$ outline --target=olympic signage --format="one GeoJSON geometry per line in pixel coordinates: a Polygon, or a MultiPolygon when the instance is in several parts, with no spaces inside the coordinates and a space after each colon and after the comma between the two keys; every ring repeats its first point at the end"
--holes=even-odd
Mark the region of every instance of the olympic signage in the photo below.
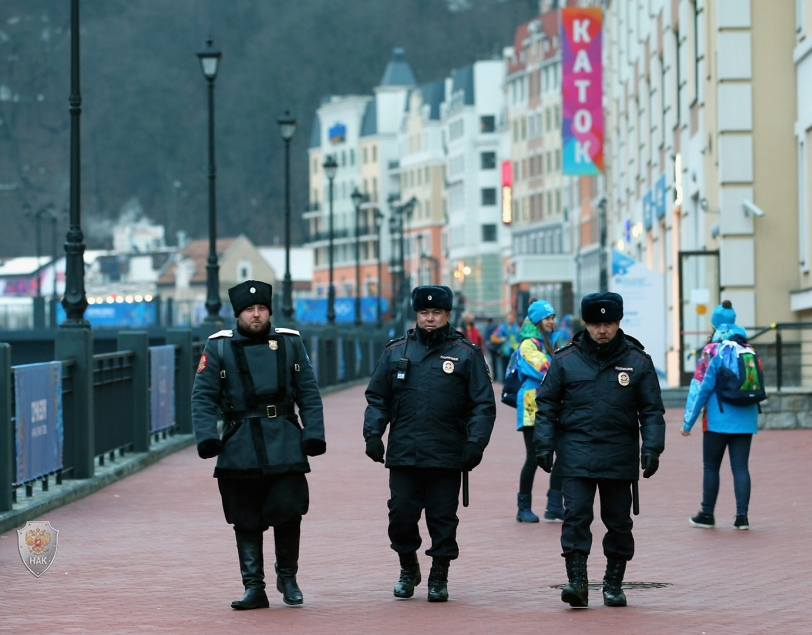
{"type": "Polygon", "coordinates": [[[602,79],[602,8],[566,7],[561,12],[563,140],[563,173],[571,175],[597,175],[604,172],[604,127],[602,79]]]}

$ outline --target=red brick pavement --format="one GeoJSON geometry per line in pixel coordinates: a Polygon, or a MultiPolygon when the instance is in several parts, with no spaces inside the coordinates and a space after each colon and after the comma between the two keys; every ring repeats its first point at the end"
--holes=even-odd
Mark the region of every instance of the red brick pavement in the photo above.
{"type": "MultiPolygon", "coordinates": [[[[523,525],[515,522],[515,498],[524,445],[514,426],[514,411],[500,405],[496,429],[482,465],[471,474],[471,507],[460,510],[461,558],[452,563],[449,584],[451,599],[446,605],[425,602],[426,581],[410,601],[395,601],[391,593],[399,568],[386,536],[386,469],[364,457],[362,435],[363,387],[357,387],[325,397],[329,453],[312,461],[310,513],[305,517],[299,579],[306,600],[303,608],[286,607],[270,584],[271,609],[236,613],[228,604],[242,593],[232,531],[223,521],[211,461],[201,461],[191,447],[79,501],[49,513],[43,518],[60,530],[58,555],[51,569],[37,579],[20,562],[15,531],[0,536],[0,631],[18,633],[363,633],[644,633],[735,634],[772,632],[806,634],[812,632],[812,611],[808,595],[812,562],[812,492],[806,483],[812,451],[812,430],[764,431],[755,438],[751,462],[753,485],[749,532],[734,531],[732,483],[726,461],[717,511],[717,530],[691,528],[686,519],[699,509],[701,479],[701,432],[687,439],[678,435],[679,411],[669,410],[666,449],[659,474],[640,485],[642,514],[636,520],[637,555],[628,567],[627,581],[669,583],[670,587],[628,590],[629,608],[604,608],[598,591],[591,591],[591,609],[575,611],[560,601],[555,585],[566,581],[559,543],[560,524],[523,525]]],[[[593,582],[602,577],[601,523],[595,520],[596,545],[590,571],[593,582]]],[[[541,512],[547,479],[538,471],[535,510],[541,512]]],[[[425,580],[430,560],[420,554],[425,580]]]]}

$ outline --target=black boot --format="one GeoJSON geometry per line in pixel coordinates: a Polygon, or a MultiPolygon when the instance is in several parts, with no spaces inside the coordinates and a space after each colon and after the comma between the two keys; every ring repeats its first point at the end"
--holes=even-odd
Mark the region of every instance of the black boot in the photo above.
{"type": "Polygon", "coordinates": [[[433,560],[428,582],[428,602],[446,602],[448,598],[447,582],[450,559],[446,558],[439,558],[435,557],[433,560]]]}
{"type": "Polygon", "coordinates": [[[526,495],[519,493],[517,496],[518,510],[516,518],[517,522],[538,523],[540,519],[537,515],[533,513],[531,508],[532,500],[531,495],[526,495]]]}
{"type": "Polygon", "coordinates": [[[588,605],[588,585],[587,562],[587,555],[582,553],[574,553],[566,557],[566,567],[569,583],[562,591],[561,598],[563,602],[569,603],[572,608],[586,608],[588,605]]]}
{"type": "Polygon", "coordinates": [[[278,591],[282,593],[284,604],[295,606],[303,604],[303,596],[296,580],[296,575],[298,571],[298,566],[300,535],[300,521],[296,521],[274,527],[275,548],[276,558],[275,570],[277,575],[276,586],[278,591]]]}
{"type": "Polygon", "coordinates": [[[625,594],[622,589],[622,583],[626,567],[626,561],[615,558],[608,558],[606,570],[603,582],[603,598],[605,606],[618,607],[624,607],[628,604],[625,594]]]}
{"type": "Polygon", "coordinates": [[[418,585],[421,581],[421,574],[416,551],[408,554],[399,554],[401,570],[399,579],[394,588],[394,596],[403,599],[411,598],[414,593],[414,587],[418,585]]]}
{"type": "Polygon", "coordinates": [[[263,537],[262,532],[247,532],[235,529],[240,566],[245,592],[242,598],[231,603],[232,609],[243,610],[262,608],[267,608],[269,604],[265,590],[263,556],[263,537]]]}

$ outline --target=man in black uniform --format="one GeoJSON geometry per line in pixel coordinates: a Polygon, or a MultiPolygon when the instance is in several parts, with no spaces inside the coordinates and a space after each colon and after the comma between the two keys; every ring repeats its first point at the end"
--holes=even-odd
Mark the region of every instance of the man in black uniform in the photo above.
{"type": "Polygon", "coordinates": [[[600,491],[600,516],[607,530],[602,544],[607,563],[603,586],[603,599],[606,606],[626,606],[626,598],[621,586],[627,562],[634,556],[634,544],[630,511],[632,504],[631,484],[638,480],[639,437],[642,437],[641,461],[644,479],[656,473],[664,446],[664,411],[658,379],[651,359],[637,340],[623,333],[619,325],[623,314],[623,300],[619,294],[606,292],[587,295],[582,299],[581,312],[587,329],[574,337],[572,344],[557,351],[538,392],[534,439],[539,467],[550,473],[555,448],[557,466],[561,470],[565,511],[561,540],[569,582],[562,592],[562,600],[574,607],[586,607],[588,603],[587,559],[593,542],[590,528],[596,489],[600,491]]]}
{"type": "Polygon", "coordinates": [[[237,331],[223,330],[210,336],[199,363],[192,396],[192,413],[198,453],[202,459],[218,457],[214,475],[217,479],[226,520],[234,527],[245,594],[230,605],[235,609],[252,609],[270,606],[265,592],[263,553],[263,532],[273,525],[276,561],[277,587],[287,605],[301,605],[303,600],[297,579],[301,518],[308,511],[309,493],[305,473],[310,471],[307,456],[318,456],[326,451],[322,404],[317,382],[298,331],[282,328],[271,329],[272,287],[264,282],[249,280],[228,290],[237,323],[237,331]],[[221,414],[225,424],[222,436],[218,433],[217,422],[221,414]],[[294,402],[298,407],[302,427],[294,409],[294,402]]]}
{"type": "Polygon", "coordinates": [[[466,340],[449,323],[453,294],[447,286],[422,286],[413,289],[412,308],[417,312],[417,328],[409,330],[406,335],[389,343],[376,366],[366,392],[367,406],[363,429],[367,455],[374,461],[384,463],[385,451],[382,436],[390,423],[385,466],[390,469],[389,534],[392,549],[400,555],[401,575],[393,591],[397,598],[410,598],[421,578],[416,550],[422,545],[417,524],[424,508],[432,545],[425,553],[433,558],[428,585],[428,601],[443,602],[448,600],[447,579],[449,563],[460,555],[456,537],[461,471],[474,469],[480,462],[491,435],[496,413],[494,396],[486,363],[479,347],[466,340]]]}

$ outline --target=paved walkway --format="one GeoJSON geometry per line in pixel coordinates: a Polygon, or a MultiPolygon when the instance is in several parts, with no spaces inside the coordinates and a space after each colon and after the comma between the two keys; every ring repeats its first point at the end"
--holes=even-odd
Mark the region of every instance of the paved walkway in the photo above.
{"type": "MultiPolygon", "coordinates": [[[[694,529],[686,521],[699,508],[701,480],[701,432],[685,439],[678,434],[679,410],[668,410],[667,444],[658,475],[640,485],[641,515],[636,520],[637,555],[627,568],[627,582],[661,583],[667,587],[628,589],[629,608],[604,608],[598,590],[591,591],[591,609],[574,611],[560,601],[560,592],[552,586],[566,582],[559,542],[560,524],[523,525],[515,522],[515,497],[524,444],[514,428],[514,411],[500,404],[496,430],[483,462],[471,475],[471,506],[460,510],[461,558],[451,564],[448,604],[427,604],[425,581],[410,601],[395,601],[391,593],[399,568],[386,536],[386,469],[364,457],[362,436],[363,386],[326,396],[328,454],[312,461],[310,513],[305,517],[299,579],[306,600],[303,608],[286,607],[270,584],[271,609],[237,613],[228,605],[242,593],[232,529],[223,522],[212,461],[201,461],[191,447],[94,494],[42,516],[60,531],[57,560],[41,578],[35,578],[20,562],[15,531],[0,535],[0,632],[92,633],[423,633],[690,634],[735,634],[777,632],[786,635],[812,633],[812,604],[808,595],[812,565],[812,489],[808,485],[812,430],[765,431],[755,438],[751,462],[753,485],[749,531],[734,531],[732,481],[725,461],[715,530],[694,529]]],[[[590,576],[594,583],[602,577],[601,525],[598,519],[590,576]]],[[[538,471],[535,510],[541,512],[547,476],[538,471]]],[[[425,580],[430,559],[420,554],[425,580]]]]}

